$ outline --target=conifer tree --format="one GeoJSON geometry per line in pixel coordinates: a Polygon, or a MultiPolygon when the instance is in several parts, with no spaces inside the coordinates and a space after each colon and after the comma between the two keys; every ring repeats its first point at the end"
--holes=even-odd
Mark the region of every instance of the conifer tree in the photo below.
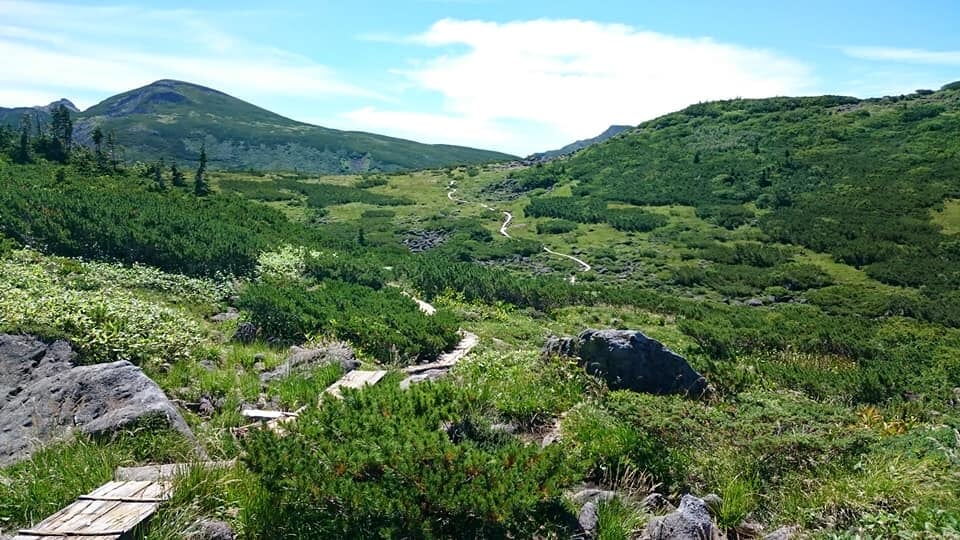
{"type": "Polygon", "coordinates": [[[62,104],[53,109],[51,123],[52,138],[49,144],[48,158],[63,163],[68,161],[72,144],[73,124],[69,110],[62,104]]]}
{"type": "Polygon", "coordinates": [[[92,139],[94,143],[94,152],[97,169],[100,171],[104,171],[107,167],[106,158],[103,149],[104,134],[100,127],[96,126],[92,133],[92,139]]]}
{"type": "Polygon", "coordinates": [[[112,129],[107,136],[107,151],[111,172],[116,173],[119,169],[119,163],[120,161],[115,133],[112,129]]]}
{"type": "Polygon", "coordinates": [[[183,173],[178,167],[175,160],[171,165],[170,169],[171,177],[171,182],[173,186],[178,187],[186,187],[185,177],[183,173]]]}
{"type": "Polygon", "coordinates": [[[30,162],[29,143],[30,119],[28,115],[24,113],[20,123],[20,130],[19,143],[14,154],[14,161],[21,164],[30,162]]]}
{"type": "Polygon", "coordinates": [[[165,191],[166,187],[163,176],[164,162],[161,157],[160,161],[155,164],[153,168],[153,178],[156,188],[160,191],[165,191]]]}
{"type": "Polygon", "coordinates": [[[196,172],[194,184],[194,193],[198,196],[206,196],[211,192],[205,176],[207,159],[205,149],[205,144],[201,145],[199,166],[196,172]]]}

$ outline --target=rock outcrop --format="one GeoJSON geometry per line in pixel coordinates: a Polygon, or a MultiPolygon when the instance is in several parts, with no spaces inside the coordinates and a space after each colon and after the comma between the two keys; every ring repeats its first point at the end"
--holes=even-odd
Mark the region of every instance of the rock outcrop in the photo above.
{"type": "Polygon", "coordinates": [[[719,538],[719,532],[713,523],[707,502],[692,495],[684,495],[677,510],[664,516],[652,518],[648,523],[643,538],[647,540],[713,540],[719,538]]]}
{"type": "Polygon", "coordinates": [[[704,377],[695,371],[683,357],[673,352],[657,340],[647,337],[641,331],[627,330],[601,330],[587,329],[574,338],[550,338],[543,351],[545,356],[554,355],[577,357],[588,373],[603,378],[611,389],[624,389],[655,394],[682,394],[699,397],[709,389],[704,377]]]}
{"type": "Polygon", "coordinates": [[[67,436],[75,431],[96,436],[110,433],[145,419],[160,419],[189,438],[193,436],[183,418],[157,385],[137,367],[126,361],[76,367],[73,362],[75,355],[67,342],[59,341],[49,344],[32,337],[0,334],[0,466],[28,457],[32,451],[47,442],[67,436]]]}
{"type": "Polygon", "coordinates": [[[290,355],[281,365],[274,369],[260,374],[261,382],[267,382],[284,377],[295,372],[325,365],[339,364],[345,373],[360,367],[360,362],[356,360],[354,352],[347,344],[337,342],[315,348],[309,349],[293,346],[290,350],[290,355]]]}

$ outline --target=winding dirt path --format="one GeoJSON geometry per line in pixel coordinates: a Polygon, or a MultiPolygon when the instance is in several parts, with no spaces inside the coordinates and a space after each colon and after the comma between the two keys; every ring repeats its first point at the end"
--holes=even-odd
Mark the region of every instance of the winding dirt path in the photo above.
{"type": "MultiPolygon", "coordinates": [[[[451,181],[448,185],[449,190],[446,197],[451,201],[456,203],[471,204],[476,204],[488,210],[496,212],[498,210],[482,202],[472,203],[469,201],[456,197],[457,188],[455,188],[455,182],[451,181]]],[[[550,254],[568,259],[573,261],[580,265],[580,271],[585,272],[589,271],[593,268],[588,263],[574,256],[554,251],[544,245],[543,250],[550,254]]],[[[499,229],[499,233],[506,238],[514,238],[508,233],[508,228],[513,219],[512,213],[505,211],[500,211],[504,216],[504,220],[499,229]]],[[[575,278],[571,277],[571,282],[575,282],[575,278]]]]}
{"type": "Polygon", "coordinates": [[[589,264],[582,260],[574,256],[561,253],[552,250],[544,246],[543,250],[551,254],[569,259],[581,265],[581,271],[589,271],[593,268],[589,264]]]}
{"type": "Polygon", "coordinates": [[[506,231],[509,225],[513,218],[512,213],[505,211],[502,212],[506,218],[505,219],[501,226],[499,230],[500,234],[507,238],[512,238],[510,234],[506,231]]]}

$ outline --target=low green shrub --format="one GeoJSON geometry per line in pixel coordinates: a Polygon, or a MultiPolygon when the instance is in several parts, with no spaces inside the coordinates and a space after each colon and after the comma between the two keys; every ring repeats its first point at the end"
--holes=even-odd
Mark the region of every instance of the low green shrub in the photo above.
{"type": "Polygon", "coordinates": [[[536,224],[536,230],[538,234],[562,234],[576,230],[578,226],[576,222],[563,219],[551,219],[539,222],[536,224]]]}
{"type": "Polygon", "coordinates": [[[508,439],[492,444],[459,436],[451,437],[442,428],[462,420],[480,405],[475,397],[449,384],[422,383],[403,392],[392,378],[360,392],[348,391],[344,400],[330,400],[300,416],[287,435],[280,437],[266,430],[257,432],[244,442],[244,461],[260,481],[265,504],[257,508],[249,521],[251,536],[315,538],[326,537],[529,537],[559,526],[561,489],[575,477],[558,445],[544,449],[508,439]]]}
{"type": "Polygon", "coordinates": [[[450,312],[442,310],[431,316],[425,315],[414,301],[399,289],[388,287],[377,290],[361,285],[327,279],[312,288],[301,282],[277,281],[268,280],[249,284],[241,292],[239,307],[248,313],[249,320],[258,326],[263,338],[285,342],[304,342],[310,335],[325,334],[351,341],[382,362],[395,363],[427,359],[453,347],[459,341],[457,321],[450,312]]]}

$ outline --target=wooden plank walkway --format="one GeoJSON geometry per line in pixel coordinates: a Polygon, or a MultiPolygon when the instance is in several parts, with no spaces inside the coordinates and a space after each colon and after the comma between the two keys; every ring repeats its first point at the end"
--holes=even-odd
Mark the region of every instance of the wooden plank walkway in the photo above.
{"type": "Polygon", "coordinates": [[[354,370],[349,372],[328,387],[324,392],[342,400],[341,388],[346,388],[359,389],[365,386],[377,384],[388,372],[384,370],[368,371],[354,370]]]}
{"type": "MultiPolygon", "coordinates": [[[[479,337],[471,332],[461,331],[460,334],[462,338],[454,350],[442,355],[434,362],[409,366],[401,370],[408,377],[401,382],[401,388],[408,388],[411,383],[420,381],[428,372],[439,371],[441,375],[445,373],[470,352],[479,342],[479,337]]],[[[293,412],[246,409],[240,412],[245,417],[258,420],[258,422],[235,428],[233,434],[244,437],[252,428],[262,427],[280,434],[284,433],[283,425],[296,419],[306,408],[305,406],[293,412]]],[[[342,388],[358,389],[377,384],[390,372],[384,370],[354,370],[347,373],[325,389],[324,393],[342,399],[342,388]]]]}
{"type": "Polygon", "coordinates": [[[13,540],[41,540],[47,538],[86,540],[119,540],[130,537],[140,525],[156,512],[160,503],[169,499],[173,485],[168,482],[138,481],[110,481],[88,494],[81,496],[73,503],[28,529],[20,530],[13,540]]]}

